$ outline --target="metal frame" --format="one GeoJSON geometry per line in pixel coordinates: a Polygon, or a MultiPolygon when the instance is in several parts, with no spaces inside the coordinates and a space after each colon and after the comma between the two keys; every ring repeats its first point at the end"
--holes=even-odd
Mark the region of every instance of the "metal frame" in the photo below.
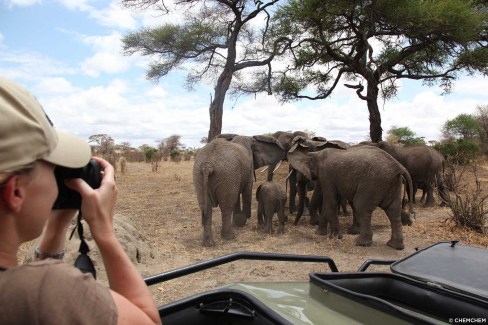
{"type": "Polygon", "coordinates": [[[144,280],[148,286],[167,281],[201,271],[239,260],[258,260],[273,261],[296,262],[307,262],[326,263],[332,272],[338,272],[337,266],[331,257],[325,256],[288,254],[270,253],[246,252],[238,252],[197,263],[191,265],[155,275],[147,277],[144,280]]]}

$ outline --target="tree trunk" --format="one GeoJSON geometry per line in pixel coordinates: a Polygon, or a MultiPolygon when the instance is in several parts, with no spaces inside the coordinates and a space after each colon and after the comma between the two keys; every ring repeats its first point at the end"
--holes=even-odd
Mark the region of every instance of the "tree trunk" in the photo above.
{"type": "Polygon", "coordinates": [[[377,101],[378,99],[378,84],[374,82],[368,81],[367,86],[367,104],[369,113],[370,129],[370,135],[371,141],[376,143],[382,141],[382,137],[381,116],[379,110],[377,101]]]}
{"type": "Polygon", "coordinates": [[[210,125],[208,136],[208,142],[214,139],[217,135],[221,134],[222,130],[223,107],[227,90],[228,90],[233,76],[236,57],[237,54],[236,50],[237,36],[241,26],[236,26],[230,37],[226,63],[224,69],[218,79],[215,89],[215,97],[209,107],[210,125]]]}

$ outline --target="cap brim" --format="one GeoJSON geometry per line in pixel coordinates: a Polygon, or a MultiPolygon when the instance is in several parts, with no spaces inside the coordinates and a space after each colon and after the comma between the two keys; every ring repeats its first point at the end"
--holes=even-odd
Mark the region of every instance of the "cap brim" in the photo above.
{"type": "Polygon", "coordinates": [[[57,130],[58,138],[58,143],[54,150],[46,157],[42,159],[56,165],[71,168],[81,168],[88,164],[91,156],[91,150],[89,144],[82,138],[58,131],[57,130]]]}

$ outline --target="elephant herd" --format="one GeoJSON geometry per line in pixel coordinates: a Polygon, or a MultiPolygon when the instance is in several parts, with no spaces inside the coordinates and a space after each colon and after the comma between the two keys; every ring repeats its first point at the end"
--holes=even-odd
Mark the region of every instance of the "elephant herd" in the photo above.
{"type": "Polygon", "coordinates": [[[290,183],[289,212],[296,213],[295,226],[299,220],[307,203],[310,213],[310,224],[318,224],[317,233],[323,235],[329,233],[331,237],[342,238],[338,220],[339,207],[345,208],[346,201],[352,207],[353,223],[347,232],[360,235],[356,238],[356,245],[367,246],[372,244],[371,216],[376,207],[382,207],[391,223],[391,237],[387,244],[396,249],[404,249],[402,225],[412,225],[414,214],[412,206],[416,189],[421,186],[427,194],[426,206],[434,206],[433,186],[437,185],[442,201],[447,200],[449,195],[445,187],[443,177],[444,159],[437,151],[428,146],[400,147],[382,141],[378,143],[365,142],[352,146],[337,140],[330,141],[319,137],[309,139],[305,132],[285,132],[279,131],[270,136],[245,136],[223,133],[203,147],[196,157],[193,170],[193,180],[202,218],[204,246],[215,246],[212,230],[212,208],[219,206],[222,214],[221,235],[223,239],[234,239],[233,226],[243,227],[251,216],[252,192],[256,169],[268,166],[267,181],[260,185],[256,191],[258,225],[266,232],[272,232],[272,216],[277,213],[280,233],[284,233],[286,192],[281,185],[273,181],[273,171],[283,160],[287,160],[290,169],[286,180],[290,183]],[[406,191],[408,196],[408,205],[404,204],[403,196],[406,191]],[[307,191],[314,189],[311,198],[307,200],[307,191]],[[298,193],[298,208],[295,204],[295,197],[298,193]]]}

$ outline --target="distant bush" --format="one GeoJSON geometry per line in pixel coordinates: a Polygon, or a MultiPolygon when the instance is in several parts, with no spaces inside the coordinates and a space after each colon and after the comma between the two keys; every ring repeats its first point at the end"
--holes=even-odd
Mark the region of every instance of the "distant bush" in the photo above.
{"type": "Polygon", "coordinates": [[[150,162],[154,159],[156,155],[158,150],[156,148],[148,147],[146,148],[144,148],[144,153],[146,161],[146,162],[150,162]]]}
{"type": "Polygon", "coordinates": [[[180,154],[181,154],[180,150],[176,149],[172,149],[170,152],[171,161],[178,162],[182,161],[181,160],[181,158],[180,154]]]}
{"type": "Polygon", "coordinates": [[[435,148],[445,157],[448,162],[458,165],[464,165],[471,162],[475,161],[481,156],[482,152],[481,147],[478,141],[474,139],[458,139],[454,140],[447,140],[442,142],[435,145],[435,148]]]}

